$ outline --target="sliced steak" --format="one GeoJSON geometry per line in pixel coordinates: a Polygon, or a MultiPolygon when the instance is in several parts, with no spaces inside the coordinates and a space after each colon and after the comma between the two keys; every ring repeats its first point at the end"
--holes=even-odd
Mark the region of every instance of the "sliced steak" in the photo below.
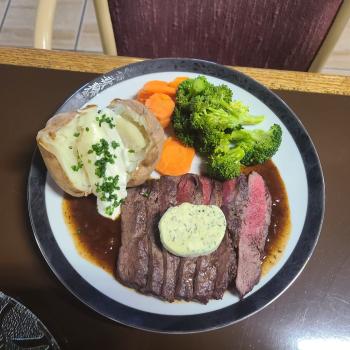
{"type": "MultiPolygon", "coordinates": [[[[193,287],[195,272],[196,272],[197,258],[181,258],[178,273],[177,283],[175,293],[175,297],[178,299],[190,300],[193,299],[193,287]]],[[[199,179],[197,175],[187,174],[182,176],[177,189],[177,205],[186,202],[197,204],[201,204],[203,199],[202,190],[200,184],[199,179]]]]}
{"type": "MultiPolygon", "coordinates": [[[[163,264],[163,268],[164,274],[163,279],[163,283],[160,296],[166,300],[170,302],[174,301],[175,297],[175,290],[177,278],[177,274],[180,258],[170,253],[162,246],[163,264]]],[[[176,197],[177,193],[177,187],[181,177],[162,176],[159,181],[159,199],[160,217],[169,207],[177,205],[176,197]]]]}
{"type": "Polygon", "coordinates": [[[241,197],[244,196],[246,186],[246,180],[245,176],[241,176],[237,179],[226,181],[222,184],[222,203],[221,208],[225,215],[227,223],[227,227],[224,238],[216,252],[214,252],[216,259],[215,263],[217,268],[217,275],[215,283],[215,288],[212,297],[216,299],[221,299],[225,291],[234,281],[237,269],[237,259],[234,245],[237,225],[237,220],[238,214],[241,210],[241,207],[244,203],[241,197]]]}
{"type": "Polygon", "coordinates": [[[242,224],[243,217],[243,213],[247,205],[248,199],[248,183],[246,175],[241,175],[236,179],[230,180],[223,182],[223,202],[222,209],[225,215],[227,223],[227,231],[232,239],[233,245],[236,250],[237,247],[237,232],[239,231],[242,224]]]}
{"type": "Polygon", "coordinates": [[[242,206],[243,210],[239,213],[240,217],[237,221],[239,226],[238,231],[238,266],[236,280],[236,288],[240,296],[243,296],[250,291],[259,280],[261,272],[261,259],[266,240],[271,217],[271,197],[263,179],[258,173],[252,172],[248,178],[248,198],[245,205],[242,206]]]}
{"type": "Polygon", "coordinates": [[[200,176],[189,174],[179,177],[162,176],[160,180],[152,180],[139,187],[128,189],[128,196],[122,207],[122,217],[121,222],[122,236],[117,265],[117,275],[121,282],[144,293],[150,293],[171,302],[176,299],[197,300],[206,304],[211,298],[219,299],[235,280],[237,292],[242,296],[251,290],[259,279],[261,271],[261,257],[265,244],[271,213],[271,199],[269,193],[261,176],[254,172],[248,177],[243,175],[236,179],[222,183],[200,176]],[[180,258],[170,253],[161,246],[158,227],[159,219],[168,208],[184,202],[199,204],[211,204],[221,207],[226,217],[227,227],[224,238],[216,251],[208,255],[195,258],[180,258]]]}
{"type": "Polygon", "coordinates": [[[162,247],[159,236],[158,223],[160,218],[159,189],[159,181],[153,180],[149,182],[149,186],[147,196],[147,207],[146,209],[147,215],[146,232],[147,230],[149,252],[148,271],[147,292],[160,296],[162,288],[164,275],[164,268],[162,247]]]}
{"type": "MultiPolygon", "coordinates": [[[[197,261],[195,281],[194,284],[194,298],[199,301],[203,303],[207,303],[212,296],[215,284],[216,277],[217,273],[216,258],[215,252],[204,256],[198,257],[197,261]]],[[[199,179],[201,185],[203,196],[203,204],[221,205],[221,189],[221,183],[209,179],[205,177],[200,176],[199,179]]]]}
{"type": "Polygon", "coordinates": [[[217,270],[215,284],[212,296],[212,298],[217,299],[222,299],[224,292],[228,289],[229,285],[233,282],[236,268],[236,255],[233,249],[232,241],[228,233],[226,232],[222,242],[218,248],[214,253],[216,270],[217,270]]]}
{"type": "Polygon", "coordinates": [[[122,236],[117,265],[117,274],[120,280],[125,284],[139,290],[144,291],[147,283],[148,265],[148,238],[146,232],[147,221],[146,202],[146,198],[139,193],[147,190],[147,184],[140,187],[129,189],[127,198],[121,209],[122,213],[121,224],[122,236]]]}

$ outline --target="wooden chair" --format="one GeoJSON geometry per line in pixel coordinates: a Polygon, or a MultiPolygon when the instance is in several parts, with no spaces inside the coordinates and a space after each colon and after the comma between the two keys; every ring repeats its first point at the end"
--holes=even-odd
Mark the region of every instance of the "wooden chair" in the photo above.
{"type": "MultiPolygon", "coordinates": [[[[163,57],[195,57],[232,65],[306,71],[320,71],[340,35],[350,16],[350,1],[346,0],[270,0],[266,1],[256,0],[134,0],[130,1],[116,0],[94,0],[95,9],[104,52],[111,55],[118,55],[150,58],[163,57]]],[[[56,0],[39,0],[36,24],[34,46],[40,48],[51,49],[52,26],[56,0]]]]}

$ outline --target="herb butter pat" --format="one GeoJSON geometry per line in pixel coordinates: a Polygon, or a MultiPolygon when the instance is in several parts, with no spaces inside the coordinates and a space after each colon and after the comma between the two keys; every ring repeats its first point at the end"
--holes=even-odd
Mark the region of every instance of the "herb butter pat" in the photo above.
{"type": "Polygon", "coordinates": [[[226,228],[226,220],[222,211],[218,206],[212,205],[196,205],[188,203],[184,203],[178,206],[170,207],[163,215],[159,223],[160,238],[163,245],[169,252],[175,255],[183,257],[194,257],[209,254],[217,249],[221,242],[224,236],[226,228]]]}

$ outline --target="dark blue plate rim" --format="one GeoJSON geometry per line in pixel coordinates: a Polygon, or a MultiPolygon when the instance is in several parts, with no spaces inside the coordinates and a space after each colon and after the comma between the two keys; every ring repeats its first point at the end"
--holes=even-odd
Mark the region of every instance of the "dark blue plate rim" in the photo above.
{"type": "Polygon", "coordinates": [[[38,150],[34,152],[28,180],[27,197],[30,220],[36,241],[46,261],[57,277],[67,289],[81,301],[100,314],[110,319],[129,326],[149,331],[169,333],[191,333],[217,329],[232,324],[255,313],[268,305],[290,286],[305,266],[315,247],[319,236],[324,214],[325,200],[324,181],[320,162],[317,153],[309,135],[298,118],[288,106],[274,93],[256,81],[242,73],[215,63],[197,59],[165,58],[144,61],[119,68],[96,78],[82,87],[66,100],[56,113],[75,110],[81,107],[99,92],[122,81],[149,73],[179,71],[209,75],[234,84],[249,92],[261,101],[275,113],[288,129],[298,147],[305,167],[308,186],[308,203],[306,217],[301,234],[296,246],[286,262],[272,279],[258,290],[237,303],[218,310],[202,314],[179,316],[156,314],[142,311],[129,307],[117,302],[100,292],[81,277],[72,267],[58,246],[51,229],[46,210],[45,197],[46,169],[38,150]]]}

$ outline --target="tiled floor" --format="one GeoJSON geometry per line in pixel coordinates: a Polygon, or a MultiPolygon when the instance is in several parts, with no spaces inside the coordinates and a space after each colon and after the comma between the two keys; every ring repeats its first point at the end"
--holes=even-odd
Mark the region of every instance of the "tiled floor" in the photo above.
{"type": "MultiPolygon", "coordinates": [[[[102,52],[102,48],[98,31],[93,4],[93,0],[58,0],[57,3],[53,34],[53,49],[77,50],[95,52],[102,52]]],[[[0,46],[10,46],[31,47],[33,44],[33,35],[36,11],[36,8],[38,0],[0,0],[0,46]]],[[[325,66],[322,72],[334,74],[350,75],[350,20],[325,66]]]]}

